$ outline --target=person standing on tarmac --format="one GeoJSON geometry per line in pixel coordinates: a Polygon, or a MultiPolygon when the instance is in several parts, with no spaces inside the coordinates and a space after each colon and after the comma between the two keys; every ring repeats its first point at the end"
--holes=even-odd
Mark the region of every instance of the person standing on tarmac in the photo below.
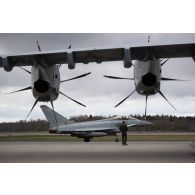
{"type": "Polygon", "coordinates": [[[121,131],[122,137],[122,145],[127,145],[127,142],[126,144],[127,140],[127,134],[128,128],[124,120],[122,123],[122,124],[119,129],[121,131]]]}

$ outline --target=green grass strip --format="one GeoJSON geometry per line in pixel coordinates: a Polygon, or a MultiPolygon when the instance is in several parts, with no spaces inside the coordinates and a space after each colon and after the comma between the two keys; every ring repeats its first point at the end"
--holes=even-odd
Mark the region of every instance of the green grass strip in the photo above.
{"type": "MultiPolygon", "coordinates": [[[[73,141],[80,142],[84,140],[79,138],[68,136],[70,135],[16,135],[14,136],[0,136],[0,142],[37,142],[59,142],[57,141],[68,142],[73,141]]],[[[195,141],[195,135],[191,135],[187,134],[189,135],[128,135],[128,141],[195,141]]],[[[115,140],[115,136],[107,136],[103,137],[93,138],[92,141],[110,141],[114,142],[115,140]]],[[[120,138],[122,137],[118,136],[119,139],[122,139],[120,138]]]]}

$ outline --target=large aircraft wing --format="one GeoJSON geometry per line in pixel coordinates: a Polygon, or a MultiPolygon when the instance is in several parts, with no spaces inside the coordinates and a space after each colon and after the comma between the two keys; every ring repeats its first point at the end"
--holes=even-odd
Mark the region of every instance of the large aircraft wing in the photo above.
{"type": "Polygon", "coordinates": [[[42,53],[19,55],[7,56],[7,59],[10,65],[11,64],[13,66],[32,66],[36,64],[36,63],[39,64],[46,63],[47,65],[62,64],[67,62],[67,53],[65,52],[56,52],[52,53],[42,53]]]}
{"type": "Polygon", "coordinates": [[[3,59],[6,58],[6,63],[12,66],[27,66],[36,64],[42,64],[46,63],[47,65],[62,64],[67,64],[82,63],[86,64],[92,62],[98,63],[112,61],[120,61],[141,60],[145,59],[146,56],[151,55],[156,57],[157,59],[162,58],[168,58],[191,57],[195,57],[195,43],[189,43],[191,44],[186,44],[164,45],[149,46],[135,47],[131,47],[128,49],[122,48],[100,49],[74,51],[48,52],[44,52],[31,54],[19,55],[9,55],[5,57],[1,57],[0,62],[0,67],[3,67],[4,61],[3,59]]]}
{"type": "Polygon", "coordinates": [[[164,58],[169,58],[190,57],[194,57],[195,55],[195,43],[191,43],[193,44],[185,44],[165,45],[149,46],[135,47],[131,47],[128,49],[123,48],[105,49],[89,50],[77,51],[73,51],[73,55],[76,63],[84,63],[95,62],[99,63],[109,61],[118,61],[125,60],[125,57],[130,57],[132,61],[133,60],[142,60],[149,55],[154,55],[157,59],[164,58]],[[128,51],[130,55],[125,55],[127,50],[128,51]]]}
{"type": "Polygon", "coordinates": [[[194,57],[195,55],[195,44],[193,43],[190,44],[184,44],[166,45],[149,46],[139,47],[134,47],[130,48],[132,61],[133,60],[140,60],[145,58],[147,54],[152,55],[154,55],[157,59],[162,58],[170,58],[189,57],[194,57]]]}
{"type": "MultiPolygon", "coordinates": [[[[68,60],[68,52],[64,51],[66,52],[44,52],[32,54],[16,55],[10,55],[6,56],[8,63],[9,64],[13,66],[31,66],[35,64],[42,64],[46,63],[48,65],[61,64],[65,64],[69,63],[68,60]]],[[[84,63],[95,62],[99,63],[109,61],[119,61],[123,59],[123,48],[118,48],[114,49],[105,49],[93,50],[73,51],[69,53],[73,56],[74,63],[84,63]]],[[[3,63],[0,63],[1,68],[3,65],[3,63]]]]}

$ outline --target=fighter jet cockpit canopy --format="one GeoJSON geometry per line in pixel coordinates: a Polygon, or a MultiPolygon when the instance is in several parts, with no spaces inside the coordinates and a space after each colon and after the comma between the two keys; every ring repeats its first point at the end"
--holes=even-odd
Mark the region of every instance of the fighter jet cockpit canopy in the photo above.
{"type": "Polygon", "coordinates": [[[115,119],[122,120],[137,120],[137,119],[130,116],[126,116],[114,115],[116,116],[110,118],[110,119],[114,119],[117,120],[115,119]]]}

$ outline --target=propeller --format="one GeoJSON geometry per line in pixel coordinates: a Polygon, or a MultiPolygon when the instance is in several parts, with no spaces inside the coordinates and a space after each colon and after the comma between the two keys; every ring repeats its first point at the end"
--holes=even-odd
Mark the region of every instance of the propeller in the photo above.
{"type": "Polygon", "coordinates": [[[68,48],[69,49],[71,49],[71,43],[68,48]]]}
{"type": "Polygon", "coordinates": [[[176,109],[168,100],[163,94],[160,90],[159,93],[171,106],[176,110],[176,109]]]}
{"type": "Polygon", "coordinates": [[[130,80],[135,80],[132,78],[125,78],[112,76],[104,75],[105,78],[115,79],[119,79],[130,80]]]}
{"type": "Polygon", "coordinates": [[[57,125],[57,119],[54,108],[53,101],[50,101],[53,111],[53,112],[55,119],[57,125]]]}
{"type": "Polygon", "coordinates": [[[38,102],[38,98],[37,98],[30,111],[27,116],[25,120],[27,120],[28,117],[38,102]]]}
{"type": "Polygon", "coordinates": [[[186,80],[174,79],[162,77],[161,80],[166,81],[188,81],[190,80],[186,80]]]}
{"type": "Polygon", "coordinates": [[[73,80],[84,77],[92,73],[90,72],[83,74],[73,78],[65,80],[60,81],[60,83],[62,83],[68,81],[73,80]]]}
{"type": "Polygon", "coordinates": [[[39,52],[41,52],[41,49],[38,41],[36,41],[39,52]]]}
{"type": "Polygon", "coordinates": [[[59,91],[60,94],[64,96],[78,104],[84,107],[85,107],[87,106],[75,100],[63,93],[59,91]]]}
{"type": "Polygon", "coordinates": [[[20,66],[18,67],[20,68],[30,74],[31,74],[31,72],[20,66]]]}
{"type": "Polygon", "coordinates": [[[145,118],[146,120],[147,108],[147,104],[148,96],[146,96],[146,100],[145,109],[145,118]]]}
{"type": "Polygon", "coordinates": [[[116,108],[117,107],[130,97],[136,90],[135,90],[132,92],[125,98],[114,107],[116,108]]]}
{"type": "Polygon", "coordinates": [[[3,94],[4,95],[15,93],[28,90],[32,89],[31,85],[30,87],[29,87],[15,91],[3,94]]]}
{"type": "Polygon", "coordinates": [[[165,60],[165,61],[161,63],[161,67],[162,66],[170,59],[165,60]]]}

